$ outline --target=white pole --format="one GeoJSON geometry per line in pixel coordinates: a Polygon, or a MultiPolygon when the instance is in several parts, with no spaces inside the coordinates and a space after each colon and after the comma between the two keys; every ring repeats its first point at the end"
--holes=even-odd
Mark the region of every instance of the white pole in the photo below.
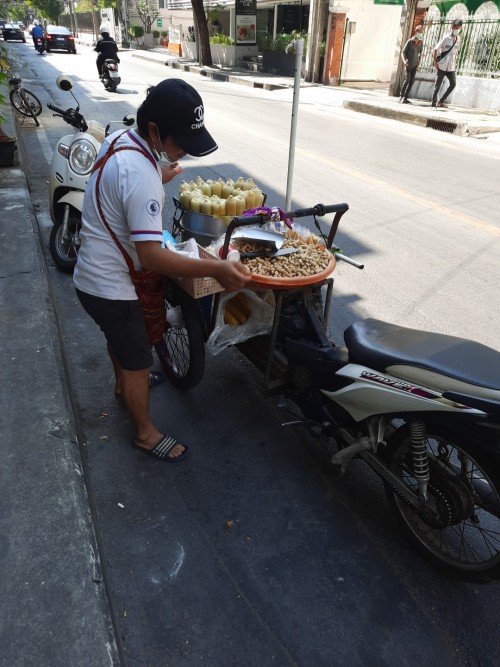
{"type": "Polygon", "coordinates": [[[300,39],[294,42],[296,56],[295,63],[295,70],[294,89],[292,111],[288,167],[287,185],[285,210],[289,211],[291,207],[292,188],[296,132],[298,111],[300,85],[303,49],[304,41],[300,39]]]}

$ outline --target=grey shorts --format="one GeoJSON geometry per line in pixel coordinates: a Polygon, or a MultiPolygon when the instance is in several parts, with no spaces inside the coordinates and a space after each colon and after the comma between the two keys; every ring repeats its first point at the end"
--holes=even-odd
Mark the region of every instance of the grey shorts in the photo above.
{"type": "Polygon", "coordinates": [[[96,322],[105,336],[108,344],[114,353],[123,369],[132,371],[150,368],[153,364],[151,345],[144,321],[141,308],[138,300],[110,300],[88,294],[76,289],[77,295],[84,309],[96,322]]]}

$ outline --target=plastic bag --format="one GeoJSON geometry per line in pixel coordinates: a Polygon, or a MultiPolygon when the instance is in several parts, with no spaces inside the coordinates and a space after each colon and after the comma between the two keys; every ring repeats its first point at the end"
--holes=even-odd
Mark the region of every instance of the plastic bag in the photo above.
{"type": "Polygon", "coordinates": [[[164,240],[162,247],[166,247],[170,250],[184,256],[195,259],[199,259],[199,252],[197,243],[194,238],[190,238],[186,241],[178,244],[172,245],[168,238],[167,238],[165,242],[165,235],[164,240]]]}
{"type": "Polygon", "coordinates": [[[255,336],[268,334],[272,329],[275,307],[275,300],[272,290],[263,290],[255,291],[244,289],[239,292],[224,292],[220,298],[214,328],[207,341],[206,347],[211,354],[216,355],[227,347],[247,340],[255,336]],[[239,294],[244,295],[249,312],[246,322],[236,325],[225,324],[224,317],[226,304],[239,294]]]}

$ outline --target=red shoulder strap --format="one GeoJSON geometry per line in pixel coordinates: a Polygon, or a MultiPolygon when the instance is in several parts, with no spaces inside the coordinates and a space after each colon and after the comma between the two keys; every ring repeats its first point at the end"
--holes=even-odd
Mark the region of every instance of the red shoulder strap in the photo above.
{"type": "Polygon", "coordinates": [[[105,218],[100,199],[100,182],[104,168],[110,157],[120,151],[129,150],[138,152],[145,156],[153,165],[157,171],[156,163],[146,150],[140,147],[126,146],[115,148],[116,143],[123,133],[115,138],[111,143],[109,148],[105,155],[100,158],[93,166],[92,173],[98,171],[96,186],[96,200],[99,214],[104,225],[110,234],[123,256],[131,273],[135,270],[132,259],[123,247],[115,233],[110,227],[105,218]]]}

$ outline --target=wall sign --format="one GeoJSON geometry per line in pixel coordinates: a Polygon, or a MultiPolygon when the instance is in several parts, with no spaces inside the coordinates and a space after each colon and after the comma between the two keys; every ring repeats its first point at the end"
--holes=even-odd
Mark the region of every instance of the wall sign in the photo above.
{"type": "Polygon", "coordinates": [[[237,44],[241,44],[252,45],[256,44],[256,0],[235,0],[235,38],[237,44]]]}

